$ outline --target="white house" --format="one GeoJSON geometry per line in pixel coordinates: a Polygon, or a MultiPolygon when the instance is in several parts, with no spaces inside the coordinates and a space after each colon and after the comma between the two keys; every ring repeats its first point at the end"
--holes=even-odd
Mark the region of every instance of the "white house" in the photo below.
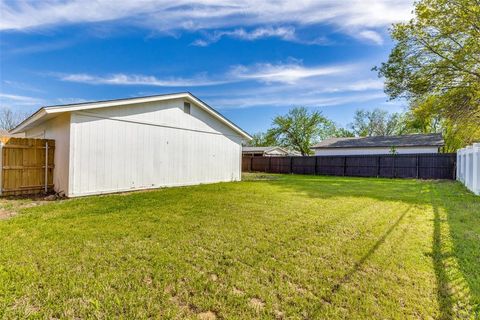
{"type": "Polygon", "coordinates": [[[327,139],[311,147],[316,155],[332,156],[359,155],[386,154],[390,154],[394,152],[398,154],[437,153],[438,153],[440,148],[445,144],[441,134],[412,134],[410,135],[384,136],[363,137],[343,138],[335,138],[327,139]]]}
{"type": "Polygon", "coordinates": [[[241,179],[242,142],[251,141],[251,136],[189,92],[133,98],[44,107],[40,109],[12,130],[12,133],[24,133],[26,138],[47,138],[56,140],[54,180],[55,190],[70,197],[170,186],[178,186],[225,181],[237,181],[241,179]]]}

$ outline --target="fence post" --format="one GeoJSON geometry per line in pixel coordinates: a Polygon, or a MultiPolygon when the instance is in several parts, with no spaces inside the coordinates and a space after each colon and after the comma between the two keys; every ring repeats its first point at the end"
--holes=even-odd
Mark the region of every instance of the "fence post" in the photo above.
{"type": "Polygon", "coordinates": [[[46,141],[45,144],[45,187],[44,185],[45,190],[44,190],[46,194],[48,191],[48,141],[46,141]]]}
{"type": "Polygon", "coordinates": [[[0,141],[0,196],[2,195],[3,187],[3,147],[4,145],[2,141],[0,141]]]}
{"type": "Polygon", "coordinates": [[[346,174],[346,156],[344,156],[343,167],[343,176],[347,175],[346,174]]]}
{"type": "Polygon", "coordinates": [[[251,156],[250,159],[250,165],[249,172],[252,172],[253,164],[253,156],[251,156]]]}
{"type": "Polygon", "coordinates": [[[291,156],[290,159],[290,172],[288,173],[292,174],[293,172],[293,158],[295,157],[291,156]]]}
{"type": "Polygon", "coordinates": [[[465,148],[462,148],[460,151],[460,161],[459,159],[460,167],[460,181],[463,183],[465,183],[465,148]]]}
{"type": "Polygon", "coordinates": [[[268,166],[268,172],[269,172],[273,171],[271,169],[271,161],[272,157],[269,157],[268,166]]]}
{"type": "Polygon", "coordinates": [[[318,157],[316,155],[315,158],[314,171],[314,175],[317,175],[317,161],[318,157]]]}
{"type": "Polygon", "coordinates": [[[473,146],[467,146],[465,149],[465,174],[464,183],[467,187],[471,189],[472,187],[471,183],[472,177],[472,173],[470,170],[470,153],[472,153],[473,146]]]}
{"type": "Polygon", "coordinates": [[[393,174],[393,178],[397,177],[396,176],[396,166],[395,159],[396,161],[395,156],[395,155],[392,156],[393,162],[392,161],[393,174]]]}
{"type": "Polygon", "coordinates": [[[378,156],[377,159],[377,178],[381,177],[380,176],[380,168],[381,156],[378,156]]]}
{"type": "Polygon", "coordinates": [[[480,143],[474,143],[472,147],[472,162],[473,160],[472,167],[472,190],[475,194],[480,195],[480,179],[479,181],[480,174],[479,169],[480,171],[480,143]]]}
{"type": "Polygon", "coordinates": [[[419,179],[419,155],[417,155],[416,158],[416,178],[419,179]]]}

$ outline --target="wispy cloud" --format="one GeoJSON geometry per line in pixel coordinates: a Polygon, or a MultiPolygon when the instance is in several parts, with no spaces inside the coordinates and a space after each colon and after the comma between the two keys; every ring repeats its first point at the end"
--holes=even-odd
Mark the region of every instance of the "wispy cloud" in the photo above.
{"type": "Polygon", "coordinates": [[[205,73],[190,78],[161,77],[150,75],[141,75],[120,73],[108,75],[93,75],[84,73],[76,74],[57,74],[58,78],[63,81],[91,84],[122,85],[156,86],[159,87],[194,87],[211,86],[246,81],[254,81],[266,83],[279,83],[294,84],[303,79],[307,78],[322,77],[341,74],[352,70],[356,67],[352,65],[312,66],[304,66],[297,61],[293,62],[275,64],[267,63],[262,63],[249,66],[241,65],[230,67],[228,71],[215,77],[210,77],[205,73]]]}
{"type": "Polygon", "coordinates": [[[97,23],[104,22],[138,26],[162,32],[172,32],[176,30],[187,30],[191,31],[204,30],[234,29],[230,31],[220,31],[212,33],[212,39],[199,39],[198,46],[224,36],[231,36],[247,40],[270,36],[275,36],[288,40],[292,29],[288,27],[272,28],[276,25],[304,27],[321,24],[333,25],[339,31],[350,35],[360,31],[364,34],[359,38],[380,43],[378,37],[372,33],[374,28],[384,28],[392,23],[408,19],[411,15],[412,3],[408,0],[352,0],[348,1],[326,0],[311,1],[307,0],[292,1],[288,0],[271,1],[241,0],[180,0],[173,2],[165,0],[124,0],[120,1],[104,0],[89,1],[79,0],[53,0],[47,1],[25,0],[20,3],[4,1],[0,3],[1,18],[0,23],[0,30],[22,30],[50,26],[83,23],[97,23]],[[254,28],[253,31],[244,31],[246,27],[254,28]]]}
{"type": "Polygon", "coordinates": [[[86,74],[75,74],[61,75],[60,79],[64,81],[81,83],[92,84],[123,85],[151,86],[164,87],[179,87],[192,86],[192,87],[218,85],[229,82],[228,80],[213,80],[209,79],[204,76],[198,76],[194,78],[166,78],[160,79],[154,76],[140,75],[132,75],[120,73],[116,74],[102,76],[86,74]]]}
{"type": "Polygon", "coordinates": [[[3,105],[8,106],[12,105],[21,106],[32,106],[41,104],[44,100],[40,98],[33,97],[21,95],[12,94],[0,93],[0,103],[3,105]]]}
{"type": "Polygon", "coordinates": [[[50,41],[42,43],[16,47],[6,49],[7,53],[16,55],[21,54],[25,54],[38,53],[48,51],[53,51],[63,49],[73,45],[78,41],[72,39],[70,40],[60,41],[54,42],[50,41]]]}
{"type": "Polygon", "coordinates": [[[206,46],[213,43],[218,42],[221,38],[226,37],[230,37],[245,40],[251,41],[263,38],[276,37],[280,38],[284,40],[295,40],[295,29],[292,27],[260,27],[247,32],[244,28],[240,28],[229,31],[215,31],[212,33],[205,33],[204,38],[195,40],[192,44],[198,46],[206,46]]]}
{"type": "Polygon", "coordinates": [[[2,80],[2,84],[6,86],[7,87],[24,91],[32,92],[43,93],[44,91],[36,87],[26,83],[22,82],[15,81],[9,80],[2,80]]]}
{"type": "Polygon", "coordinates": [[[114,85],[148,87],[176,87],[189,90],[197,87],[195,91],[217,108],[245,108],[263,106],[291,106],[295,105],[316,106],[332,106],[358,102],[359,103],[371,101],[375,103],[380,103],[386,100],[381,79],[373,78],[363,63],[335,65],[305,65],[300,61],[291,59],[283,63],[263,63],[248,65],[238,65],[229,67],[222,73],[213,75],[201,74],[188,78],[161,77],[157,75],[133,75],[121,73],[109,75],[73,74],[56,75],[63,81],[78,82],[93,85],[114,85]]]}
{"type": "Polygon", "coordinates": [[[320,66],[306,67],[299,64],[292,63],[288,64],[272,64],[269,63],[265,64],[257,64],[251,67],[245,66],[235,66],[230,73],[233,79],[254,80],[270,83],[275,82],[293,84],[302,79],[307,78],[331,75],[343,73],[352,70],[352,66],[320,66]]]}
{"type": "Polygon", "coordinates": [[[384,39],[383,38],[378,32],[370,30],[365,30],[358,32],[355,36],[358,38],[367,40],[372,42],[378,45],[382,45],[384,43],[384,39]]]}
{"type": "Polygon", "coordinates": [[[380,92],[375,92],[371,93],[366,93],[346,95],[327,96],[323,95],[304,95],[300,94],[296,95],[290,95],[282,94],[274,96],[264,96],[260,95],[254,96],[226,97],[214,98],[207,100],[214,105],[220,108],[244,108],[264,106],[274,107],[293,106],[322,107],[340,105],[350,103],[357,103],[369,101],[385,99],[385,95],[380,92]]]}

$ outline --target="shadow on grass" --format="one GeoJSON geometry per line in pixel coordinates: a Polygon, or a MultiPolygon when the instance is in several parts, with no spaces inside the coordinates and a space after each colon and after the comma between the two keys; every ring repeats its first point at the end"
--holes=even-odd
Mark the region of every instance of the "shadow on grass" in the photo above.
{"type": "Polygon", "coordinates": [[[434,213],[433,229],[433,233],[432,256],[437,285],[437,303],[439,304],[440,314],[440,319],[449,319],[453,318],[453,310],[454,302],[452,293],[449,286],[449,277],[446,268],[446,260],[451,257],[449,253],[444,253],[442,242],[442,224],[447,222],[440,217],[439,209],[432,196],[432,205],[434,213]]]}
{"type": "Polygon", "coordinates": [[[361,269],[365,262],[369,259],[371,255],[375,253],[378,248],[384,243],[387,238],[392,232],[400,223],[404,218],[410,209],[406,209],[399,217],[388,229],[375,243],[369,250],[359,261],[355,263],[351,270],[349,271],[339,280],[332,286],[328,294],[322,297],[321,299],[331,304],[332,297],[341,289],[341,287],[349,281],[350,281],[351,277],[357,273],[361,269]]]}
{"type": "MultiPolygon", "coordinates": [[[[366,197],[384,201],[399,201],[411,204],[428,206],[433,209],[432,259],[437,285],[437,301],[439,305],[440,319],[450,319],[455,317],[480,319],[480,197],[476,197],[459,184],[453,181],[422,181],[406,179],[347,178],[343,177],[284,175],[281,179],[262,182],[276,185],[288,192],[295,191],[314,198],[345,197],[366,197]],[[446,216],[440,215],[443,209],[446,216]]],[[[376,242],[371,248],[355,265],[348,273],[338,280],[324,300],[328,302],[332,297],[361,267],[386,239],[404,217],[406,211],[399,218],[376,242]]]]}
{"type": "Polygon", "coordinates": [[[480,319],[480,199],[458,186],[448,193],[439,191],[443,186],[432,190],[431,202],[434,213],[433,238],[432,255],[437,283],[437,299],[440,309],[440,319],[465,318],[480,319]],[[445,209],[445,216],[440,212],[445,209]],[[451,245],[447,244],[450,239],[451,245]]]}

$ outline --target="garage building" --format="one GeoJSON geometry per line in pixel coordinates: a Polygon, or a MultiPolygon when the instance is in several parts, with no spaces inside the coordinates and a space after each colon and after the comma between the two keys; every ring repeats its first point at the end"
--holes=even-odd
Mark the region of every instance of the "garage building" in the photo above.
{"type": "Polygon", "coordinates": [[[55,191],[71,197],[171,186],[179,186],[226,181],[239,181],[241,177],[242,144],[251,140],[251,136],[205,103],[190,93],[179,93],[142,97],[53,106],[41,108],[10,132],[17,134],[22,133],[28,138],[39,138],[54,139],[56,145],[54,179],[55,191]]]}

